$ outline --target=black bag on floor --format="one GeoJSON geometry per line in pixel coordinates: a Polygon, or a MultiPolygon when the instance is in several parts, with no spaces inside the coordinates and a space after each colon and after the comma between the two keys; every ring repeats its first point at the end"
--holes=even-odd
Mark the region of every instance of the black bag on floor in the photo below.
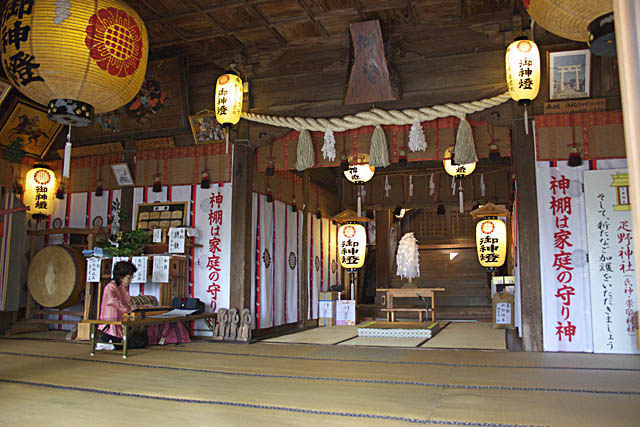
{"type": "Polygon", "coordinates": [[[171,305],[173,309],[197,310],[194,314],[204,313],[204,303],[197,298],[184,298],[174,297],[171,305]]]}

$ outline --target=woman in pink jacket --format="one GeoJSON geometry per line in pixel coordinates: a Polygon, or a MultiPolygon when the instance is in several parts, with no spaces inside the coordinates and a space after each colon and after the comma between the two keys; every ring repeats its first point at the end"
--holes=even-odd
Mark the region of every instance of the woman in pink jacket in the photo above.
{"type": "MultiPolygon", "coordinates": [[[[132,307],[129,303],[130,299],[129,288],[133,275],[137,269],[134,264],[128,261],[121,261],[116,263],[113,269],[112,279],[105,287],[102,298],[100,319],[108,321],[119,321],[123,320],[123,314],[128,313],[137,308],[134,304],[132,307]]],[[[116,344],[122,344],[123,330],[122,325],[98,325],[101,332],[96,349],[101,350],[113,350],[116,344]]],[[[147,345],[147,335],[135,334],[128,337],[128,349],[142,348],[147,345]]]]}

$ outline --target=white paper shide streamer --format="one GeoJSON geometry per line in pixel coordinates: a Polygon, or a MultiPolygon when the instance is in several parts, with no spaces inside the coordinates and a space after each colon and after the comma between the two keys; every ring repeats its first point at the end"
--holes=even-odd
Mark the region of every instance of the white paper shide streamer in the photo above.
{"type": "Polygon", "coordinates": [[[403,278],[411,279],[419,277],[420,273],[419,264],[419,257],[417,241],[412,231],[403,235],[398,245],[396,260],[397,268],[397,275],[403,278]]]}
{"type": "Polygon", "coordinates": [[[324,142],[322,148],[323,158],[330,161],[334,161],[336,156],[335,145],[336,142],[334,132],[330,129],[326,129],[324,136],[324,142]]]}
{"type": "Polygon", "coordinates": [[[430,176],[429,183],[429,195],[432,196],[434,195],[435,188],[434,175],[435,174],[431,174],[430,176]]]}
{"type": "Polygon", "coordinates": [[[408,145],[410,150],[413,152],[426,150],[427,146],[426,140],[423,129],[418,120],[415,120],[412,124],[410,131],[409,137],[409,141],[408,145]]]}

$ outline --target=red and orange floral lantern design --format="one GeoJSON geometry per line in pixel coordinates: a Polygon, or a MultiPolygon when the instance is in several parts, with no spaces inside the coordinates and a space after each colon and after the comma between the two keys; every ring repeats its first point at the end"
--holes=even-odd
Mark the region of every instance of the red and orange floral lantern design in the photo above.
{"type": "Polygon", "coordinates": [[[93,115],[114,110],[130,101],[139,91],[146,72],[148,49],[147,31],[142,20],[132,8],[119,0],[72,0],[65,2],[53,0],[8,0],[3,12],[2,27],[2,63],[5,73],[15,88],[34,101],[47,106],[49,118],[59,123],[77,126],[85,126],[92,123],[93,115]]]}

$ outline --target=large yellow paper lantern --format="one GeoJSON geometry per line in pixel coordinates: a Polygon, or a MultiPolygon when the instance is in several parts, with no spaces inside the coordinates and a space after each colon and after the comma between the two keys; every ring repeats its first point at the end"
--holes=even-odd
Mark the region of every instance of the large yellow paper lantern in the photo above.
{"type": "Polygon", "coordinates": [[[132,8],[118,0],[67,1],[45,0],[9,0],[3,13],[2,34],[2,61],[4,70],[14,87],[31,99],[48,107],[49,118],[59,123],[80,126],[90,125],[94,114],[112,111],[130,101],[139,91],[146,72],[148,49],[147,31],[142,20],[132,8]]]}
{"type": "Polygon", "coordinates": [[[445,151],[443,158],[443,165],[445,170],[449,175],[454,176],[459,178],[463,178],[471,173],[475,170],[476,166],[476,162],[472,163],[464,164],[453,164],[454,150],[454,146],[449,146],[445,151]]]}
{"type": "Polygon", "coordinates": [[[363,267],[366,253],[366,230],[364,226],[356,223],[347,223],[338,228],[338,248],[341,267],[348,269],[357,269],[363,267]]]}
{"type": "Polygon", "coordinates": [[[506,259],[507,232],[505,223],[495,217],[488,217],[478,222],[476,228],[476,244],[478,257],[479,261],[482,266],[490,269],[494,269],[502,266],[506,259]]]}
{"type": "Polygon", "coordinates": [[[54,172],[44,164],[37,164],[32,169],[27,172],[24,195],[24,204],[29,208],[29,212],[35,220],[43,219],[52,214],[54,206],[56,187],[56,177],[54,172]]]}
{"type": "Polygon", "coordinates": [[[230,127],[238,123],[241,117],[243,96],[243,84],[241,78],[237,75],[231,72],[227,72],[219,77],[216,84],[215,101],[216,120],[224,127],[230,127]]]}
{"type": "Polygon", "coordinates": [[[511,98],[520,103],[525,105],[531,102],[537,95],[539,91],[540,81],[540,57],[538,47],[534,42],[525,39],[517,40],[507,47],[505,60],[506,70],[506,77],[508,88],[511,98]]]}

